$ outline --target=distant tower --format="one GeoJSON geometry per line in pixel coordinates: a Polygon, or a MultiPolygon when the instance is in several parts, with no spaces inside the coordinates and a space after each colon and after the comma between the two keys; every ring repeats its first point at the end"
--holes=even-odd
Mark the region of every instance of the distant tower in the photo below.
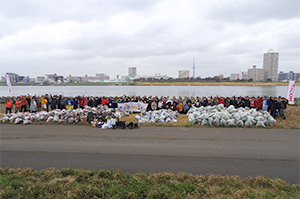
{"type": "Polygon", "coordinates": [[[128,76],[137,76],[137,67],[129,67],[128,70],[128,76]]]}
{"type": "Polygon", "coordinates": [[[193,78],[195,78],[195,57],[193,57],[193,78]]]}

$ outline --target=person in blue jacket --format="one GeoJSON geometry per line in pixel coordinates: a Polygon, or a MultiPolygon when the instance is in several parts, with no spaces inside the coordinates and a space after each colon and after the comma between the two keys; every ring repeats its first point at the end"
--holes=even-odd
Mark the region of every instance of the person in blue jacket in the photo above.
{"type": "Polygon", "coordinates": [[[73,98],[73,109],[77,109],[78,107],[78,97],[74,97],[76,98],[73,98]]]}
{"type": "Polygon", "coordinates": [[[268,111],[270,106],[270,100],[265,96],[263,97],[262,110],[264,111],[268,111]]]}

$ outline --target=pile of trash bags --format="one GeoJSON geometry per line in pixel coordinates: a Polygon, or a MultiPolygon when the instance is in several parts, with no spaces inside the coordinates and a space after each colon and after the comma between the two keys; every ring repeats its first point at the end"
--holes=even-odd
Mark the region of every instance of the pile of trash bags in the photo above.
{"type": "Polygon", "coordinates": [[[196,124],[212,126],[226,126],[228,127],[233,126],[237,126],[241,127],[245,126],[249,127],[251,126],[264,127],[268,125],[272,126],[276,125],[276,120],[268,113],[270,112],[260,110],[258,111],[255,109],[251,109],[247,107],[245,108],[236,108],[232,105],[227,108],[225,108],[223,104],[220,104],[215,106],[199,107],[200,108],[193,107],[188,111],[187,116],[188,114],[189,123],[193,125],[196,124]]]}
{"type": "Polygon", "coordinates": [[[87,106],[83,109],[80,108],[75,110],[64,110],[56,109],[48,112],[44,111],[33,113],[26,112],[24,113],[20,112],[16,113],[11,113],[3,115],[0,121],[4,122],[8,122],[16,124],[22,123],[26,125],[34,121],[40,121],[62,123],[68,123],[89,122],[94,120],[98,120],[105,121],[109,118],[120,118],[125,115],[129,115],[129,112],[122,112],[117,109],[108,108],[106,105],[99,105],[96,109],[96,107],[90,108],[92,107],[87,106]]]}
{"type": "Polygon", "coordinates": [[[176,118],[180,115],[179,114],[177,111],[173,111],[169,109],[168,110],[164,109],[165,110],[157,110],[153,111],[143,112],[139,115],[137,115],[136,114],[135,119],[138,119],[138,123],[142,124],[145,123],[162,123],[177,122],[176,118]]]}

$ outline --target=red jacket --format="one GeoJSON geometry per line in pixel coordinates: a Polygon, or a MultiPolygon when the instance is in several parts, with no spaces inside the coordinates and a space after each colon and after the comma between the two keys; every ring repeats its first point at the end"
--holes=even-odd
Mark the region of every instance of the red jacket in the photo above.
{"type": "Polygon", "coordinates": [[[225,103],[224,99],[221,100],[218,96],[218,105],[221,104],[225,105],[225,103]]]}
{"type": "Polygon", "coordinates": [[[83,97],[81,98],[80,99],[80,105],[82,108],[85,104],[86,99],[83,97]]]}
{"type": "Polygon", "coordinates": [[[256,99],[255,104],[255,108],[262,108],[262,100],[260,99],[256,99]]]}
{"type": "Polygon", "coordinates": [[[27,102],[26,98],[21,98],[21,101],[22,105],[26,105],[27,103],[27,102]]]}
{"type": "Polygon", "coordinates": [[[108,101],[106,100],[108,99],[102,99],[101,102],[102,105],[106,105],[108,101]]]}

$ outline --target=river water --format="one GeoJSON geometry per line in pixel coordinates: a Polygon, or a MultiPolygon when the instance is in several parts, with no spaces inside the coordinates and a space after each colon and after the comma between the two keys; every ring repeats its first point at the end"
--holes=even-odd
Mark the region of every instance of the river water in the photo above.
{"type": "MultiPolygon", "coordinates": [[[[48,93],[69,96],[83,95],[88,96],[120,96],[124,94],[128,95],[155,96],[200,96],[217,96],[215,95],[224,96],[247,96],[245,95],[252,96],[286,96],[287,90],[287,86],[133,86],[101,85],[90,85],[88,86],[84,85],[82,86],[13,86],[14,93],[11,95],[15,96],[28,94],[33,95],[35,94],[40,95],[48,93]]],[[[9,96],[6,86],[0,86],[0,96],[9,96]]],[[[299,87],[295,86],[295,97],[300,97],[299,87]]]]}

